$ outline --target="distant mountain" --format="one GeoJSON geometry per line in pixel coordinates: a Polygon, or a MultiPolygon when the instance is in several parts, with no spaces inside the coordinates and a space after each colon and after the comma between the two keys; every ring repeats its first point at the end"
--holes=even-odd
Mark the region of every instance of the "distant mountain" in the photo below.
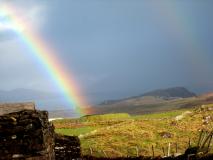
{"type": "MultiPolygon", "coordinates": [[[[172,99],[183,98],[195,97],[196,95],[195,93],[191,92],[185,88],[183,87],[172,87],[174,88],[160,89],[159,89],[144,93],[145,94],[130,97],[122,99],[112,100],[106,100],[99,104],[100,105],[111,105],[116,103],[123,102],[129,100],[136,99],[140,99],[144,97],[153,97],[151,100],[155,99],[154,97],[163,99],[166,100],[172,99]]],[[[143,98],[146,99],[147,102],[147,98],[143,98]]],[[[149,99],[150,101],[150,98],[149,99]]]]}
{"type": "Polygon", "coordinates": [[[161,89],[156,90],[149,92],[148,92],[142,95],[143,96],[152,96],[156,97],[169,98],[187,98],[196,96],[196,94],[192,92],[191,92],[185,88],[183,87],[173,87],[175,88],[161,89]]]}
{"type": "MultiPolygon", "coordinates": [[[[118,100],[115,100],[105,101],[99,105],[95,107],[96,112],[97,114],[110,113],[114,113],[125,112],[131,114],[140,114],[157,112],[171,110],[175,109],[192,107],[204,102],[206,103],[207,101],[206,97],[197,97],[195,93],[188,91],[186,88],[182,87],[174,87],[176,88],[160,89],[145,93],[141,95],[127,98],[118,100]]],[[[213,100],[208,100],[211,101],[213,100]]]]}
{"type": "Polygon", "coordinates": [[[35,100],[33,101],[37,100],[48,99],[57,97],[58,95],[54,93],[51,93],[40,91],[28,89],[17,89],[9,91],[4,91],[0,90],[0,102],[6,102],[23,101],[28,101],[35,100]]]}

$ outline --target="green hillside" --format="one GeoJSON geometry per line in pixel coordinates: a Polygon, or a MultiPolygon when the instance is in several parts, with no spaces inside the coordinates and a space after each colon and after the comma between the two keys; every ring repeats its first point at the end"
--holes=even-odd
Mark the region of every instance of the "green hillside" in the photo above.
{"type": "Polygon", "coordinates": [[[104,156],[111,157],[144,155],[151,156],[152,152],[151,148],[153,147],[156,155],[163,155],[163,148],[167,151],[168,144],[171,143],[171,153],[176,152],[176,144],[178,152],[183,153],[188,146],[189,138],[193,146],[196,144],[199,136],[199,131],[203,129],[209,130],[212,129],[213,122],[213,118],[207,118],[213,116],[213,104],[206,105],[200,106],[193,109],[185,109],[159,113],[143,115],[131,116],[127,114],[111,114],[88,116],[77,119],[67,119],[54,121],[54,124],[58,133],[69,135],[76,135],[80,137],[83,155],[91,154],[95,156],[104,156]]]}

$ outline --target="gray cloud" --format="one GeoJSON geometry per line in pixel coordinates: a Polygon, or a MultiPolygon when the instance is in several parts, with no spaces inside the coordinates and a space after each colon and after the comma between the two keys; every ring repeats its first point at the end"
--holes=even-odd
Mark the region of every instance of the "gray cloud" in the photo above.
{"type": "Polygon", "coordinates": [[[18,88],[38,88],[44,90],[50,90],[53,86],[51,80],[48,76],[46,76],[45,68],[41,68],[39,61],[33,57],[30,50],[29,49],[21,40],[17,39],[13,39],[13,40],[1,42],[0,45],[0,72],[1,76],[0,85],[0,91],[1,89],[8,90],[18,88]]]}
{"type": "Polygon", "coordinates": [[[0,41],[7,41],[12,39],[16,37],[16,35],[12,32],[8,30],[6,31],[0,31],[0,41]]]}
{"type": "MultiPolygon", "coordinates": [[[[212,52],[213,51],[212,42],[213,38],[212,1],[198,2],[190,1],[163,1],[166,3],[174,3],[176,11],[169,8],[164,8],[170,5],[159,5],[155,3],[146,1],[137,1],[120,0],[114,1],[80,0],[76,1],[72,0],[66,0],[62,1],[54,0],[49,1],[35,0],[18,0],[16,1],[9,1],[19,9],[27,23],[32,24],[35,29],[56,53],[60,62],[65,65],[68,70],[72,70],[74,77],[85,90],[85,93],[103,93],[109,97],[113,98],[117,93],[121,96],[130,96],[153,89],[176,86],[184,86],[197,91],[206,91],[212,89],[213,73],[211,69],[213,65],[210,61],[213,57],[212,52]],[[195,40],[199,41],[199,48],[204,48],[201,53],[196,53],[191,52],[190,48],[195,40]],[[165,17],[166,15],[156,12],[156,10],[163,10],[170,15],[176,16],[184,21],[176,21],[175,17],[171,21],[165,17]],[[174,22],[189,30],[183,31],[172,23],[174,22]],[[186,31],[189,31],[192,36],[191,39],[186,31]],[[179,37],[175,35],[183,35],[183,37],[179,37]],[[201,86],[205,86],[203,90],[201,86]]],[[[31,55],[29,48],[17,37],[12,34],[10,29],[0,31],[0,72],[2,76],[0,80],[0,89],[27,88],[46,90],[54,90],[54,85],[46,73],[45,69],[31,55]]],[[[1,4],[7,1],[0,1],[1,4]]]]}

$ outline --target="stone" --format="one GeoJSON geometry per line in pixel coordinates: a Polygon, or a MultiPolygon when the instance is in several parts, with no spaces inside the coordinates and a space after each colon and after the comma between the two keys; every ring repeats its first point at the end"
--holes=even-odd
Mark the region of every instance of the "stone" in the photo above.
{"type": "Polygon", "coordinates": [[[167,132],[162,132],[158,134],[163,138],[172,138],[173,136],[171,133],[167,132]]]}

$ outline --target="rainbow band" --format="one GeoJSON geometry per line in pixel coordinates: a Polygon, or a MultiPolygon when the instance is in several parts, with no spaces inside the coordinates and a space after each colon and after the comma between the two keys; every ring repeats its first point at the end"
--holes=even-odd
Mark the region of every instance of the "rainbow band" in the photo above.
{"type": "Polygon", "coordinates": [[[0,14],[1,13],[7,16],[8,23],[12,24],[13,27],[14,25],[14,31],[25,43],[32,52],[33,56],[35,56],[37,60],[39,60],[46,69],[49,74],[54,81],[60,89],[64,94],[65,98],[67,99],[69,103],[76,112],[81,115],[88,114],[91,110],[80,95],[79,90],[73,78],[69,76],[70,72],[67,72],[63,66],[58,60],[54,51],[47,47],[45,43],[32,28],[32,27],[28,25],[19,19],[18,15],[14,12],[15,10],[10,6],[5,6],[0,10],[0,14]],[[25,28],[24,32],[22,29],[25,28]]]}

